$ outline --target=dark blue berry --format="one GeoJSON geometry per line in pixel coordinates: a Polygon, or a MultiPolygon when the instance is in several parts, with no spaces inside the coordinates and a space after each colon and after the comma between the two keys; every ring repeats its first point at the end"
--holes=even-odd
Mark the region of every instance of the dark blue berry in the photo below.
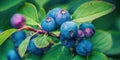
{"type": "Polygon", "coordinates": [[[60,8],[55,8],[51,10],[47,13],[47,17],[51,17],[55,19],[56,12],[61,11],[59,10],[63,10],[60,8]]]}
{"type": "Polygon", "coordinates": [[[34,43],[34,39],[30,40],[30,42],[28,48],[29,52],[36,55],[40,55],[40,56],[44,54],[44,50],[41,48],[37,48],[34,43]]]}
{"type": "Polygon", "coordinates": [[[65,22],[67,21],[71,21],[71,17],[68,11],[62,9],[62,10],[57,11],[55,16],[55,20],[58,25],[60,25],[65,22]]]}
{"type": "Polygon", "coordinates": [[[24,16],[23,16],[20,14],[14,14],[11,19],[11,25],[16,28],[20,28],[24,26],[25,24],[25,20],[24,16]]]}
{"type": "Polygon", "coordinates": [[[78,32],[77,36],[80,40],[84,38],[85,36],[84,32],[82,30],[78,30],[78,32]]]}
{"type": "Polygon", "coordinates": [[[89,55],[92,51],[92,43],[87,40],[80,40],[77,45],[76,48],[77,55],[78,54],[82,56],[86,56],[89,55]]]}
{"type": "Polygon", "coordinates": [[[23,31],[19,31],[15,32],[14,34],[12,34],[11,38],[12,36],[12,40],[15,45],[15,47],[18,47],[21,43],[26,37],[26,33],[23,31]]]}
{"type": "Polygon", "coordinates": [[[93,24],[89,22],[84,22],[86,23],[82,23],[79,27],[79,29],[84,30],[87,28],[91,28],[91,29],[95,30],[95,28],[93,24]]]}
{"type": "Polygon", "coordinates": [[[21,59],[17,51],[15,50],[10,50],[7,55],[7,59],[10,60],[21,60],[21,59]]]}
{"type": "Polygon", "coordinates": [[[68,48],[71,48],[75,46],[75,44],[76,40],[74,39],[68,39],[61,37],[60,36],[60,40],[63,45],[68,48]]]}
{"type": "Polygon", "coordinates": [[[68,21],[64,23],[61,25],[60,31],[60,35],[65,38],[73,38],[77,36],[77,32],[78,32],[77,26],[74,22],[70,21],[68,21]]]}
{"type": "Polygon", "coordinates": [[[88,38],[93,36],[95,32],[94,30],[90,28],[87,28],[84,30],[85,36],[86,37],[88,38]]]}
{"type": "Polygon", "coordinates": [[[42,29],[48,32],[49,32],[53,31],[56,27],[56,24],[53,18],[51,17],[46,17],[46,19],[44,19],[41,23],[42,29]]]}
{"type": "Polygon", "coordinates": [[[45,53],[44,52],[48,50],[51,46],[51,44],[43,48],[38,48],[35,46],[34,39],[35,41],[34,37],[35,38],[39,35],[37,34],[35,35],[31,38],[28,48],[28,51],[33,54],[41,56],[45,53]]]}

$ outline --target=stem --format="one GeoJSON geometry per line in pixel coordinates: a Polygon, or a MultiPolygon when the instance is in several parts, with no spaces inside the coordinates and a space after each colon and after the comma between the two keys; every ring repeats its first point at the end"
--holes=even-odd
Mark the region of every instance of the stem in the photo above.
{"type": "Polygon", "coordinates": [[[40,34],[47,34],[54,37],[59,39],[59,35],[58,37],[57,35],[52,33],[53,32],[47,32],[43,30],[38,30],[33,28],[29,26],[25,26],[27,25],[23,26],[22,28],[18,29],[18,31],[25,29],[26,30],[32,31],[36,33],[37,32],[40,34]]]}

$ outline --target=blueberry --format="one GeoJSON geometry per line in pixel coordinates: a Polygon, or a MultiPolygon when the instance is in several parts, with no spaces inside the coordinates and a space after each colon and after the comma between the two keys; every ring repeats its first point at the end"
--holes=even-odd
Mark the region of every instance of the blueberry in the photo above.
{"type": "Polygon", "coordinates": [[[78,32],[77,26],[74,22],[70,21],[68,21],[64,23],[61,25],[60,31],[60,35],[65,38],[73,38],[77,36],[77,30],[78,32]]]}
{"type": "Polygon", "coordinates": [[[77,36],[79,39],[83,39],[85,36],[84,32],[82,30],[78,30],[78,32],[77,36]]]}
{"type": "Polygon", "coordinates": [[[87,40],[80,40],[77,45],[76,48],[77,55],[78,54],[82,56],[86,56],[89,55],[92,51],[92,43],[87,40]]]}
{"type": "Polygon", "coordinates": [[[55,16],[55,20],[58,25],[60,25],[65,22],[67,21],[71,21],[71,17],[68,11],[67,11],[63,9],[58,11],[57,11],[55,16]]]}
{"type": "Polygon", "coordinates": [[[7,55],[7,59],[10,60],[21,60],[21,58],[16,50],[10,50],[7,55]]]}
{"type": "Polygon", "coordinates": [[[68,39],[61,37],[60,36],[60,40],[63,45],[68,48],[71,48],[75,46],[75,41],[76,43],[75,39],[71,38],[73,39],[68,39]]]}
{"type": "Polygon", "coordinates": [[[84,22],[86,23],[82,23],[79,27],[79,29],[84,30],[87,28],[91,28],[91,29],[95,30],[95,29],[94,25],[89,22],[84,22]]]}
{"type": "Polygon", "coordinates": [[[42,29],[48,32],[49,32],[53,31],[56,27],[56,24],[53,18],[51,17],[46,17],[46,19],[44,19],[41,23],[42,29]]]}
{"type": "Polygon", "coordinates": [[[30,42],[28,48],[29,52],[36,55],[40,55],[40,56],[44,54],[44,50],[41,48],[37,48],[34,43],[34,39],[30,40],[30,42]]]}
{"type": "Polygon", "coordinates": [[[11,19],[11,25],[16,28],[20,28],[24,26],[25,24],[25,20],[24,16],[23,16],[20,14],[14,14],[11,19]]]}
{"type": "Polygon", "coordinates": [[[44,52],[48,50],[51,46],[52,45],[49,45],[43,48],[38,48],[35,46],[34,39],[35,41],[34,37],[35,38],[39,35],[37,34],[35,35],[34,35],[30,41],[28,48],[28,51],[33,54],[41,56],[45,53],[44,52]]]}
{"type": "Polygon", "coordinates": [[[21,43],[26,37],[26,33],[23,31],[18,31],[14,33],[13,33],[11,37],[12,37],[12,40],[15,45],[15,47],[18,47],[21,43]]]}
{"type": "Polygon", "coordinates": [[[89,38],[93,36],[95,32],[94,30],[90,28],[86,28],[84,31],[85,35],[85,37],[89,38]]]}
{"type": "Polygon", "coordinates": [[[47,17],[51,17],[55,19],[55,16],[56,12],[61,10],[61,8],[55,8],[51,10],[47,13],[47,17]]]}

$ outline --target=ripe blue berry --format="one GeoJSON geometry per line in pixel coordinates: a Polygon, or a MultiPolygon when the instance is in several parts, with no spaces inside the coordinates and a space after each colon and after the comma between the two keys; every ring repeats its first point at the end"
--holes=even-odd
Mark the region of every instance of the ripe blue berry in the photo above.
{"type": "Polygon", "coordinates": [[[89,22],[84,22],[86,23],[82,23],[79,27],[79,29],[84,30],[87,28],[91,28],[91,29],[95,30],[94,25],[89,22]]]}
{"type": "Polygon", "coordinates": [[[77,55],[78,54],[82,56],[86,56],[90,54],[92,50],[92,43],[87,40],[80,40],[77,45],[76,48],[77,55]]]}
{"type": "Polygon", "coordinates": [[[75,46],[75,44],[76,40],[74,39],[68,39],[61,37],[60,36],[60,40],[63,45],[68,48],[71,48],[75,46]]]}
{"type": "Polygon", "coordinates": [[[24,26],[25,24],[25,20],[24,16],[23,16],[20,14],[14,14],[11,19],[11,25],[16,28],[20,28],[24,26]]]}
{"type": "Polygon", "coordinates": [[[55,19],[56,12],[61,10],[61,8],[55,8],[51,10],[47,13],[47,17],[51,17],[55,19]]]}
{"type": "Polygon", "coordinates": [[[82,30],[78,30],[78,32],[77,36],[80,40],[84,38],[85,36],[84,32],[82,30]]]}
{"type": "Polygon", "coordinates": [[[71,17],[68,11],[62,9],[62,10],[57,11],[55,16],[55,20],[58,25],[60,25],[65,22],[67,21],[71,21],[71,17]]]}
{"type": "Polygon", "coordinates": [[[44,54],[44,50],[41,48],[37,48],[34,43],[34,39],[32,39],[29,44],[28,48],[29,52],[36,55],[40,55],[40,56],[44,54]]]}
{"type": "Polygon", "coordinates": [[[11,38],[12,36],[12,40],[15,45],[15,47],[18,47],[21,43],[26,37],[26,35],[24,31],[19,31],[15,32],[14,34],[12,34],[11,38]]]}
{"type": "Polygon", "coordinates": [[[70,21],[68,21],[64,23],[61,25],[60,31],[60,35],[65,38],[73,38],[77,36],[77,30],[78,32],[77,26],[74,22],[70,21]]]}
{"type": "Polygon", "coordinates": [[[7,55],[7,59],[10,60],[21,60],[21,59],[17,51],[15,50],[10,50],[7,55]]]}
{"type": "Polygon", "coordinates": [[[41,23],[42,29],[48,32],[49,32],[53,31],[56,27],[56,24],[53,18],[51,17],[46,17],[46,19],[44,19],[41,23]]]}
{"type": "Polygon", "coordinates": [[[84,30],[85,36],[86,37],[88,38],[93,36],[95,32],[94,30],[90,28],[87,28],[84,30]]]}

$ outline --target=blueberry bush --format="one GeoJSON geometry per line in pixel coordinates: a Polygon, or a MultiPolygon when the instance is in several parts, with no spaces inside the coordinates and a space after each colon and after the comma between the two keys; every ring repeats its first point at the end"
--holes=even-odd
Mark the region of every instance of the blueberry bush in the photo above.
{"type": "Polygon", "coordinates": [[[118,0],[1,0],[0,3],[0,54],[0,60],[119,60],[120,52],[120,45],[119,47],[120,41],[120,10],[119,12],[120,1],[118,0]]]}

